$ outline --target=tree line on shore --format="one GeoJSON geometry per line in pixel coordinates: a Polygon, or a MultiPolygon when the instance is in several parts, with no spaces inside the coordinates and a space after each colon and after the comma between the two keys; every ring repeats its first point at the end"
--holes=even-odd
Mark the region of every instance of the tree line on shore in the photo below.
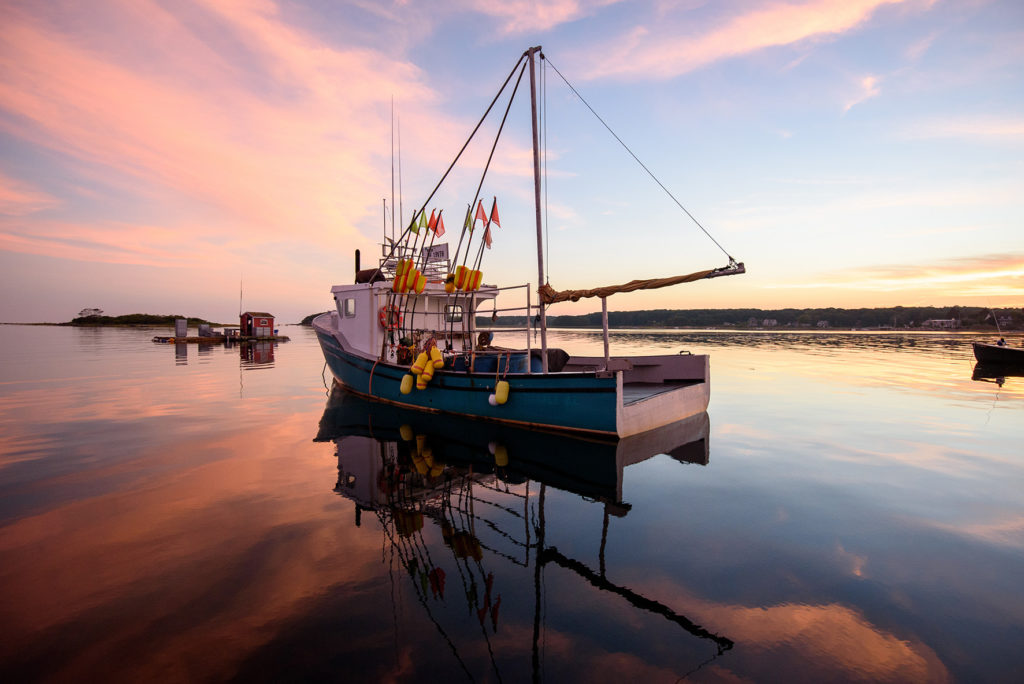
{"type": "MultiPolygon", "coordinates": [[[[955,328],[997,328],[994,316],[999,318],[999,326],[1005,329],[1024,329],[1024,313],[1019,309],[994,309],[966,306],[942,307],[897,307],[846,309],[838,308],[786,309],[664,309],[629,311],[608,311],[609,328],[657,327],[693,327],[698,328],[717,327],[754,328],[777,327],[800,328],[884,328],[905,329],[922,328],[927,321],[944,320],[956,322],[955,328]]],[[[603,326],[601,312],[579,315],[547,315],[548,327],[590,328],[603,326]]],[[[502,316],[492,323],[491,317],[480,316],[478,325],[491,326],[523,326],[527,322],[523,316],[502,316]]]]}

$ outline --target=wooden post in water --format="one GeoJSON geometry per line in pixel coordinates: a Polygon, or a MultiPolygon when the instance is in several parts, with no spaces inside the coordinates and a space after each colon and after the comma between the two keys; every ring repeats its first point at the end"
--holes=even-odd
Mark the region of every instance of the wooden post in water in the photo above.
{"type": "MultiPolygon", "coordinates": [[[[527,52],[530,70],[531,102],[531,111],[533,146],[535,205],[537,240],[538,280],[541,287],[545,283],[543,263],[543,240],[542,227],[539,140],[535,67],[535,54],[541,52],[541,46],[529,48],[527,52]]],[[[542,298],[539,305],[541,336],[542,366],[544,375],[549,372],[546,331],[546,314],[542,298]]]]}

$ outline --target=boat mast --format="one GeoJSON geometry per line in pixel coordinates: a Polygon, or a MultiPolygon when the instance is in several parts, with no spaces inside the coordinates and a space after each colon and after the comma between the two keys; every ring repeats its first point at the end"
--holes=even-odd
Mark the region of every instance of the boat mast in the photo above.
{"type": "MultiPolygon", "coordinates": [[[[541,45],[527,49],[530,71],[532,136],[533,148],[535,204],[537,241],[538,279],[539,287],[544,285],[543,246],[543,235],[541,205],[541,192],[537,95],[535,69],[535,54],[540,53],[542,60],[541,45]]],[[[546,331],[546,314],[543,299],[539,304],[541,338],[542,366],[544,375],[549,373],[546,331]]]]}

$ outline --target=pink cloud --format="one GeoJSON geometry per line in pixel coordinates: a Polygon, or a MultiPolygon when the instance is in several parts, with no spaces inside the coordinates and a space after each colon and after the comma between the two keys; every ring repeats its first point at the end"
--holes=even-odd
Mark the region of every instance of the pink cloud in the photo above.
{"type": "Polygon", "coordinates": [[[861,78],[858,84],[858,91],[846,104],[844,108],[844,113],[849,111],[853,107],[879,95],[881,91],[879,87],[879,78],[872,76],[866,76],[861,78]]]}
{"type": "Polygon", "coordinates": [[[0,172],[0,216],[22,216],[34,213],[57,205],[61,202],[56,198],[44,192],[25,183],[0,172]]]}
{"type": "Polygon", "coordinates": [[[739,13],[712,27],[691,26],[689,17],[661,16],[649,26],[639,25],[625,31],[620,37],[602,41],[587,52],[576,56],[576,62],[589,66],[580,68],[587,78],[617,77],[665,79],[689,72],[719,60],[750,53],[768,47],[790,45],[809,40],[822,39],[853,30],[868,20],[880,6],[904,2],[908,0],[813,0],[801,3],[764,3],[752,8],[747,4],[741,4],[739,13]]]}
{"type": "MultiPolygon", "coordinates": [[[[312,243],[354,234],[356,226],[377,214],[376,200],[386,183],[390,107],[393,97],[408,135],[448,143],[462,134],[433,105],[437,98],[415,66],[370,50],[332,47],[280,21],[274,3],[210,3],[165,9],[156,2],[122,2],[95,16],[73,2],[47,16],[33,16],[14,8],[3,8],[4,44],[0,51],[0,132],[71,158],[85,181],[121,193],[127,188],[150,207],[149,223],[182,224],[180,214],[190,214],[197,233],[227,241],[238,236],[241,225],[249,241],[281,237],[312,243]],[[64,30],[55,16],[74,26],[74,33],[64,30]]],[[[102,244],[124,244],[110,239],[110,221],[91,225],[86,220],[72,231],[67,224],[57,232],[92,244],[87,248],[54,245],[54,226],[39,226],[37,235],[7,231],[5,248],[119,261],[128,253],[121,249],[102,254],[102,244]]],[[[21,213],[59,201],[0,178],[0,205],[8,214],[21,213]]],[[[139,230],[138,256],[165,249],[159,230],[139,230]]],[[[407,163],[415,164],[417,155],[407,153],[407,163]]]]}
{"type": "Polygon", "coordinates": [[[497,18],[502,22],[500,33],[511,34],[548,31],[562,24],[574,21],[592,14],[600,8],[622,1],[620,0],[557,0],[548,2],[543,0],[470,0],[469,5],[472,10],[497,18]]]}

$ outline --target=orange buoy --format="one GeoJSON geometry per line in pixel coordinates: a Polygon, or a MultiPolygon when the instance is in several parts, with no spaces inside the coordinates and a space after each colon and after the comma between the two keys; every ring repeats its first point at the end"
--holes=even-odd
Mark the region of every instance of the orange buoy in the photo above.
{"type": "Polygon", "coordinates": [[[396,305],[386,305],[379,308],[378,318],[379,324],[386,330],[395,330],[401,327],[402,321],[402,315],[396,305]]]}

